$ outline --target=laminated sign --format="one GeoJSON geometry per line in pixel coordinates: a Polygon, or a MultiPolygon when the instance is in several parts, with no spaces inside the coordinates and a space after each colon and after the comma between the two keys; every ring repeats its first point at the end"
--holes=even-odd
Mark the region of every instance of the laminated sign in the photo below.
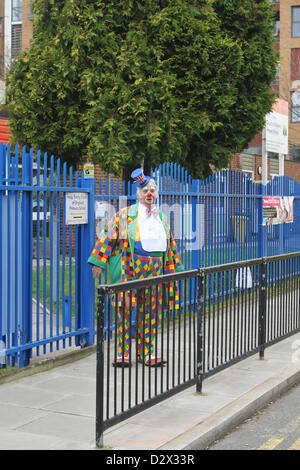
{"type": "Polygon", "coordinates": [[[285,223],[293,223],[293,208],[294,196],[270,196],[266,197],[263,197],[263,225],[273,225],[285,223]]]}
{"type": "Polygon", "coordinates": [[[84,224],[88,223],[88,194],[80,192],[71,192],[66,194],[66,225],[84,224]]]}
{"type": "Polygon", "coordinates": [[[94,178],[94,164],[90,163],[85,163],[84,166],[84,178],[94,178]]]}

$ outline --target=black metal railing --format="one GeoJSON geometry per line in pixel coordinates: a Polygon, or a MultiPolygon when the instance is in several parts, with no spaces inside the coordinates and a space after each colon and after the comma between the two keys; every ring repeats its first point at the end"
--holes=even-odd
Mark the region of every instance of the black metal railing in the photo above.
{"type": "Polygon", "coordinates": [[[264,358],[264,348],[300,330],[299,284],[300,280],[300,253],[279,256],[235,263],[123,283],[98,287],[97,344],[96,445],[101,448],[103,441],[103,434],[106,429],[176,393],[194,384],[198,392],[202,392],[202,383],[205,378],[255,353],[264,358]],[[149,339],[148,316],[150,317],[153,331],[153,366],[145,365],[151,356],[147,348],[149,339]],[[118,358],[124,364],[113,365],[118,358]],[[167,362],[158,365],[159,357],[167,362]]]}

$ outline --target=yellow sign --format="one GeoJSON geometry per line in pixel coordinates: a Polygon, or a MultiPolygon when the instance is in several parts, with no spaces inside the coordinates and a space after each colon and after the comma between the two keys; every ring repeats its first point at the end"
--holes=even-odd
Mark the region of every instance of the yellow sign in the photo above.
{"type": "Polygon", "coordinates": [[[94,178],[94,164],[90,163],[85,163],[84,166],[84,178],[94,178]]]}

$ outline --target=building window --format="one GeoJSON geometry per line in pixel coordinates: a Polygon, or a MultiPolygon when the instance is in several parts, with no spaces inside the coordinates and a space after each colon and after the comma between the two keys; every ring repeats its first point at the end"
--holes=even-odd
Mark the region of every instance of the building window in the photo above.
{"type": "Polygon", "coordinates": [[[274,30],[274,32],[276,43],[279,43],[280,41],[280,12],[278,11],[277,11],[273,13],[275,13],[274,30]]]}
{"type": "Polygon", "coordinates": [[[273,154],[274,156],[271,159],[270,156],[271,151],[268,155],[268,161],[270,170],[270,174],[271,178],[279,175],[279,161],[278,154],[273,154]]]}
{"type": "Polygon", "coordinates": [[[296,6],[292,7],[292,37],[300,37],[300,8],[299,6],[296,6]]]}
{"type": "Polygon", "coordinates": [[[28,16],[27,14],[28,19],[32,20],[34,19],[34,15],[33,10],[32,0],[30,2],[30,10],[28,16]]]}
{"type": "Polygon", "coordinates": [[[300,122],[300,91],[296,91],[291,94],[291,121],[294,122],[300,122]]]}
{"type": "Polygon", "coordinates": [[[21,52],[22,48],[22,25],[20,24],[14,24],[16,25],[12,25],[12,34],[11,51],[11,55],[12,59],[16,59],[21,52]]]}
{"type": "Polygon", "coordinates": [[[22,22],[22,0],[12,0],[12,22],[22,22]]]}
{"type": "Polygon", "coordinates": [[[242,174],[246,175],[248,178],[253,180],[254,178],[254,171],[246,170],[242,169],[242,174]]]}
{"type": "Polygon", "coordinates": [[[249,178],[253,178],[254,170],[254,158],[252,154],[243,153],[241,156],[242,158],[241,165],[242,163],[242,172],[248,176],[249,178]]]}
{"type": "Polygon", "coordinates": [[[280,79],[280,65],[278,61],[278,64],[276,68],[276,75],[274,81],[273,80],[272,85],[279,85],[280,79]]]}
{"type": "Polygon", "coordinates": [[[275,21],[274,31],[275,39],[276,43],[279,43],[280,41],[280,20],[276,20],[278,21],[275,21]]]}
{"type": "Polygon", "coordinates": [[[298,146],[290,146],[289,157],[290,155],[290,160],[299,162],[300,160],[300,147],[298,146]]]}

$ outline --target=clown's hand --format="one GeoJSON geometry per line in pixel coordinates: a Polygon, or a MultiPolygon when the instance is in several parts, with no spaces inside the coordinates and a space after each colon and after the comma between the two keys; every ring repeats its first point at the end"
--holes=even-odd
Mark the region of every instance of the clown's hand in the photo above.
{"type": "Polygon", "coordinates": [[[93,277],[96,278],[100,276],[104,271],[104,269],[98,266],[93,266],[92,271],[93,277]]]}

